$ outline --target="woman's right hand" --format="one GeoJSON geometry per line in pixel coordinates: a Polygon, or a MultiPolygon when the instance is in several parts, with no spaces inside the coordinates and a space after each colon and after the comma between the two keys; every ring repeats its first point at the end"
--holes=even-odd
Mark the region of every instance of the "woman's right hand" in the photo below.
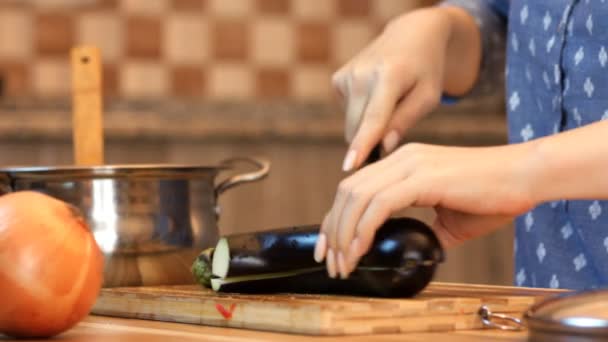
{"type": "Polygon", "coordinates": [[[421,117],[434,109],[438,105],[442,91],[454,94],[464,93],[474,83],[480,59],[468,57],[469,61],[447,59],[462,57],[471,52],[460,50],[469,48],[470,35],[464,41],[454,32],[477,30],[471,17],[462,10],[448,6],[425,8],[412,11],[394,19],[374,41],[334,74],[333,82],[346,112],[345,137],[350,146],[343,165],[344,172],[359,168],[375,145],[381,142],[386,152],[391,152],[395,149],[407,130],[421,117]],[[470,27],[455,24],[463,22],[470,27]]]}

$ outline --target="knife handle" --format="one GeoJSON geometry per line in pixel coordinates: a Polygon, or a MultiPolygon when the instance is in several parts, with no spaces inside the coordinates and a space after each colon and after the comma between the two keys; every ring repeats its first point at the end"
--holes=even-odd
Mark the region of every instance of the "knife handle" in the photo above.
{"type": "Polygon", "coordinates": [[[377,144],[370,152],[364,164],[367,165],[379,161],[381,158],[381,144],[377,144]]]}

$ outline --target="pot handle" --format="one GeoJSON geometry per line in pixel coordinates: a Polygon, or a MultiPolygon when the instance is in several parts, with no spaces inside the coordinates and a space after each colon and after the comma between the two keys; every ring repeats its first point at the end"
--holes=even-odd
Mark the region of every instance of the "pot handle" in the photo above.
{"type": "Polygon", "coordinates": [[[11,177],[8,175],[4,173],[0,174],[0,196],[13,192],[13,189],[11,183],[11,177]]]}
{"type": "Polygon", "coordinates": [[[234,175],[218,184],[215,189],[216,196],[237,185],[244,183],[253,182],[265,178],[269,174],[270,166],[270,162],[264,159],[244,157],[238,157],[225,160],[221,162],[221,166],[229,167],[234,165],[239,162],[243,162],[248,163],[257,167],[256,171],[234,175]]]}

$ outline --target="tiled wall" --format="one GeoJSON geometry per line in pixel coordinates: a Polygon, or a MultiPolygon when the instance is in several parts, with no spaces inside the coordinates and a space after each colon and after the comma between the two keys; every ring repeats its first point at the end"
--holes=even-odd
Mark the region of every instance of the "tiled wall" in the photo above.
{"type": "Polygon", "coordinates": [[[418,6],[433,3],[426,0],[4,0],[0,4],[0,75],[4,96],[48,98],[67,97],[70,93],[69,49],[76,44],[94,44],[101,48],[104,62],[104,87],[106,97],[137,98],[263,99],[326,100],[330,98],[330,74],[340,65],[352,56],[379,31],[389,18],[418,6]]]}

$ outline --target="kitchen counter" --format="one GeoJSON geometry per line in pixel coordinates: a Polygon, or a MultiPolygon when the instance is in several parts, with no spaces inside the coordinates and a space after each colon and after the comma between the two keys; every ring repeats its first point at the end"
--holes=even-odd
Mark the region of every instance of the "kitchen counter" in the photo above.
{"type": "MultiPolygon", "coordinates": [[[[303,335],[294,335],[264,332],[240,329],[221,328],[130,319],[125,319],[96,316],[89,316],[72,329],[57,337],[58,341],[90,342],[103,341],[144,341],[148,342],[165,341],[215,341],[219,342],[274,341],[301,342],[320,341],[350,341],[354,342],[383,341],[453,341],[461,342],[494,341],[512,342],[519,341],[526,341],[527,337],[526,332],[508,332],[491,329],[445,333],[427,333],[393,334],[366,336],[324,337],[314,337],[303,335]]],[[[10,341],[10,339],[0,337],[0,341],[10,341]]],[[[26,340],[17,340],[21,342],[26,340]]]]}
{"type": "MultiPolygon", "coordinates": [[[[375,341],[502,341],[507,342],[528,341],[528,330],[508,331],[492,328],[464,330],[463,326],[480,326],[468,325],[472,316],[457,323],[460,330],[454,331],[447,318],[452,309],[466,311],[471,305],[478,306],[476,298],[491,306],[500,307],[510,316],[521,316],[532,302],[537,303],[544,298],[568,291],[564,290],[523,288],[510,286],[494,286],[478,284],[435,283],[428,286],[415,305],[406,308],[406,303],[402,302],[398,305],[400,312],[411,313],[407,310],[418,310],[429,319],[445,323],[435,325],[443,330],[426,332],[379,333],[371,335],[318,336],[275,332],[283,330],[266,331],[242,328],[241,324],[253,324],[251,319],[246,319],[247,313],[257,312],[273,319],[285,318],[279,311],[270,310],[263,306],[254,307],[255,296],[246,296],[232,299],[236,302],[250,300],[249,304],[239,303],[242,310],[236,321],[209,321],[209,325],[176,322],[191,322],[188,317],[189,312],[199,312],[201,319],[211,319],[208,312],[200,306],[198,301],[189,301],[184,286],[180,287],[181,296],[177,302],[182,310],[162,303],[168,303],[176,294],[167,288],[153,291],[153,287],[133,289],[130,295],[123,297],[123,302],[115,302],[126,311],[130,311],[127,315],[111,308],[112,298],[119,298],[109,292],[123,292],[128,289],[108,289],[108,293],[99,295],[101,306],[106,308],[110,316],[91,314],[74,327],[58,336],[60,341],[167,341],[219,341],[223,342],[258,341],[286,341],[290,342],[309,341],[350,341],[354,342],[375,341]],[[136,317],[131,312],[140,312],[142,319],[119,317],[136,317]],[[422,313],[425,308],[436,308],[426,313],[422,313]],[[458,298],[457,302],[450,302],[450,297],[458,298]],[[155,301],[151,306],[147,304],[150,300],[155,301]],[[158,314],[153,314],[147,309],[152,309],[158,314]],[[431,298],[435,298],[431,302],[423,303],[431,298]],[[168,311],[174,316],[167,318],[168,311]],[[238,324],[230,327],[226,324],[238,324]],[[249,305],[246,310],[243,305],[249,305]]],[[[334,305],[332,310],[338,311],[349,305],[343,297],[344,303],[337,303],[340,299],[334,296],[327,296],[325,305],[334,305]]],[[[263,297],[256,301],[285,307],[288,303],[269,297],[263,297]]],[[[294,305],[303,310],[304,297],[294,299],[294,305]]],[[[197,298],[202,303],[207,301],[210,297],[201,293],[197,298]]],[[[362,313],[364,302],[357,302],[358,308],[352,310],[362,313]]],[[[372,327],[373,314],[368,313],[366,317],[372,327]]],[[[290,320],[296,317],[307,317],[301,314],[288,315],[290,320]]],[[[0,337],[0,341],[9,341],[9,339],[0,337]]],[[[310,302],[316,301],[311,297],[310,302]]],[[[356,315],[351,317],[356,320],[356,315]]]]}

